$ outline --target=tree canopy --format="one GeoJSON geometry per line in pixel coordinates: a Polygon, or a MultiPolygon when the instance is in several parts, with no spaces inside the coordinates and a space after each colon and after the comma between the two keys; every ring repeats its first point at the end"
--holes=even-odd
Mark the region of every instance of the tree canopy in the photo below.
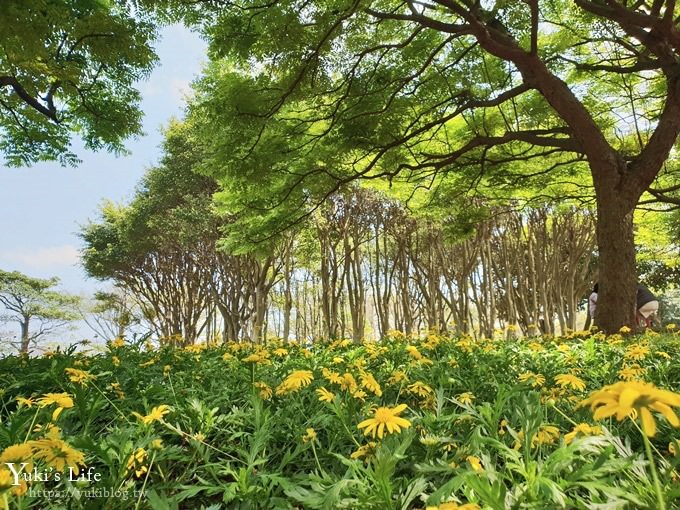
{"type": "Polygon", "coordinates": [[[76,296],[66,294],[53,289],[59,282],[59,278],[42,279],[30,277],[19,272],[9,272],[0,270],[0,303],[5,308],[5,313],[0,314],[0,321],[7,322],[16,322],[21,328],[20,342],[16,345],[21,352],[28,352],[30,346],[49,333],[79,318],[77,309],[80,299],[76,296]]]}
{"type": "Polygon", "coordinates": [[[244,192],[230,205],[253,217],[278,209],[282,218],[306,205],[318,203],[345,183],[355,179],[401,179],[431,188],[451,178],[462,191],[485,180],[543,176],[549,182],[564,180],[587,167],[597,200],[600,293],[599,324],[610,332],[634,323],[635,251],[632,216],[639,199],[664,169],[680,131],[680,31],[676,25],[680,10],[673,1],[621,2],[538,0],[492,2],[440,0],[431,3],[392,0],[303,2],[284,0],[273,3],[250,0],[237,3],[205,5],[204,31],[208,36],[213,63],[199,87],[192,112],[203,121],[203,136],[210,148],[204,167],[226,187],[244,192]]]}
{"type": "Polygon", "coordinates": [[[71,134],[79,135],[88,149],[104,149],[115,152],[124,151],[123,140],[141,133],[140,95],[135,86],[137,81],[147,77],[157,58],[151,45],[156,37],[157,26],[146,9],[136,8],[131,2],[88,0],[5,0],[0,11],[0,38],[2,45],[0,56],[0,150],[10,165],[25,165],[44,160],[56,160],[64,164],[75,164],[77,157],[70,148],[71,134]]]}

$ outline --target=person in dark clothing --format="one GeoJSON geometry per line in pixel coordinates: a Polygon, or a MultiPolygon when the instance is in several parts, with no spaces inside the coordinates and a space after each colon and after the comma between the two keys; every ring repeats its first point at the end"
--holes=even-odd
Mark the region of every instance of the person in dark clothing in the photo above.
{"type": "Polygon", "coordinates": [[[659,304],[656,297],[648,288],[643,285],[639,284],[637,288],[637,321],[639,326],[651,327],[654,316],[658,310],[659,304]]]}

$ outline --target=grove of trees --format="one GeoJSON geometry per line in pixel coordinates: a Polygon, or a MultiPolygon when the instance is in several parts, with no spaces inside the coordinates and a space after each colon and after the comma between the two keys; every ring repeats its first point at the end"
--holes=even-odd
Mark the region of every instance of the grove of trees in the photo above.
{"type": "Polygon", "coordinates": [[[396,329],[408,334],[430,330],[493,334],[498,325],[529,335],[577,330],[577,312],[596,272],[593,212],[569,205],[520,208],[468,204],[469,209],[483,210],[466,233],[459,230],[465,218],[439,217],[426,211],[410,212],[402,202],[372,189],[353,186],[335,194],[303,222],[257,250],[237,251],[219,241],[240,225],[212,205],[216,182],[193,171],[202,159],[187,124],[176,123],[166,132],[165,155],[158,166],[149,170],[130,205],[104,205],[100,220],[83,228],[85,269],[94,277],[111,281],[140,302],[144,317],[162,339],[192,343],[200,336],[262,341],[267,332],[281,337],[302,339],[351,337],[357,342],[367,337],[381,337],[396,329]]]}
{"type": "Polygon", "coordinates": [[[283,336],[350,335],[357,341],[367,330],[473,328],[486,333],[499,324],[551,331],[553,319],[564,329],[573,327],[577,303],[597,276],[600,286],[596,323],[609,333],[634,323],[637,274],[634,217],[638,204],[678,204],[675,149],[680,128],[680,10],[675,1],[526,0],[522,1],[437,0],[430,2],[392,0],[240,1],[80,2],[77,7],[61,0],[9,3],[1,18],[7,50],[0,58],[1,148],[11,164],[48,158],[74,161],[67,144],[71,133],[79,133],[90,147],[119,151],[124,138],[139,131],[134,82],[150,70],[157,25],[180,19],[201,33],[209,45],[209,62],[189,104],[184,124],[169,127],[163,160],[149,172],[130,205],[107,204],[100,219],[83,230],[86,269],[95,277],[112,280],[139,300],[160,336],[192,339],[219,330],[227,337],[261,339],[273,308],[283,336]],[[19,37],[33,25],[31,40],[19,37]]]}

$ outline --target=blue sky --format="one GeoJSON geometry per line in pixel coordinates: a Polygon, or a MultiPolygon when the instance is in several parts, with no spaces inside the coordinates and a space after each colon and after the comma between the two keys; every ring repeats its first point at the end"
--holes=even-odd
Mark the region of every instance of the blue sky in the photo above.
{"type": "Polygon", "coordinates": [[[106,198],[118,202],[129,200],[146,168],[154,164],[160,156],[159,145],[161,141],[160,129],[172,117],[182,117],[185,94],[189,92],[191,81],[200,73],[205,57],[206,45],[199,37],[180,25],[174,25],[164,29],[157,47],[160,63],[148,80],[139,84],[143,99],[141,107],[145,115],[143,123],[145,135],[135,140],[129,140],[126,145],[131,154],[120,158],[106,152],[96,153],[85,151],[77,139],[73,139],[73,147],[83,162],[76,168],[64,168],[55,163],[43,163],[30,168],[0,168],[0,268],[10,271],[16,270],[35,277],[60,277],[61,289],[74,294],[90,294],[96,288],[101,288],[104,284],[87,278],[79,265],[80,239],[76,236],[79,226],[97,218],[98,207],[106,198]]]}

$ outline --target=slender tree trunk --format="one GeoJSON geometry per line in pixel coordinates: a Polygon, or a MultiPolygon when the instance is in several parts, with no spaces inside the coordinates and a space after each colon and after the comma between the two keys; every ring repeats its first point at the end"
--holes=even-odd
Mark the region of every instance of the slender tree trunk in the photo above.
{"type": "Polygon", "coordinates": [[[288,341],[290,336],[291,316],[291,311],[293,306],[292,287],[292,274],[293,268],[291,262],[291,254],[290,252],[292,248],[289,246],[286,250],[285,256],[284,279],[284,297],[283,330],[282,337],[284,341],[288,341]]]}
{"type": "Polygon", "coordinates": [[[20,353],[28,353],[30,339],[29,335],[29,331],[30,317],[24,316],[20,324],[21,330],[21,338],[20,353]]]}

